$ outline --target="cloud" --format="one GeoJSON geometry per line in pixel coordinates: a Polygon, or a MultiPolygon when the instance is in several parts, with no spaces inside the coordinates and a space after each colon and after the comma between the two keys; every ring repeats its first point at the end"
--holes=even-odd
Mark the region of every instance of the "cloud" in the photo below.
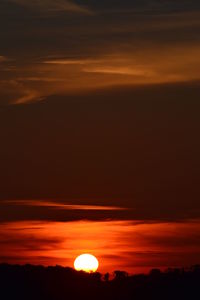
{"type": "Polygon", "coordinates": [[[0,56],[0,63],[8,60],[7,59],[5,56],[0,56]]]}
{"type": "Polygon", "coordinates": [[[91,11],[87,8],[83,6],[81,6],[71,1],[65,0],[42,0],[44,1],[36,0],[10,0],[8,1],[13,2],[19,5],[30,8],[39,10],[45,12],[68,12],[82,14],[91,14],[91,11]]]}
{"type": "MultiPolygon", "coordinates": [[[[18,24],[13,18],[15,33],[9,31],[9,25],[5,34],[10,38],[4,40],[6,47],[14,52],[9,54],[16,63],[15,69],[11,69],[0,75],[1,93],[0,91],[1,104],[21,104],[41,101],[53,95],[68,95],[117,86],[127,86],[194,81],[200,80],[200,45],[198,39],[198,35],[200,23],[199,12],[185,12],[162,15],[139,15],[133,18],[131,14],[125,14],[115,15],[111,18],[103,14],[98,14],[93,18],[88,18],[86,23],[84,18],[79,18],[80,26],[73,22],[64,15],[55,17],[53,21],[47,15],[45,27],[39,22],[33,22],[28,18],[23,18],[21,10],[15,12],[20,20],[18,24]],[[15,35],[21,43],[15,43],[15,35]]],[[[34,7],[47,12],[54,9],[58,11],[64,4],[68,6],[68,1],[39,1],[11,0],[30,7],[34,7]]],[[[30,11],[26,14],[31,17],[30,11]]],[[[0,61],[5,61],[3,56],[0,61]]],[[[1,21],[6,24],[7,20],[1,21]]]]}
{"type": "Polygon", "coordinates": [[[21,104],[34,102],[43,100],[49,96],[54,95],[68,95],[115,86],[132,86],[169,83],[196,81],[200,80],[200,60],[199,56],[200,48],[199,44],[193,45],[183,45],[163,47],[163,49],[152,47],[147,50],[143,49],[139,52],[131,48],[126,51],[112,52],[94,57],[73,59],[69,58],[63,58],[45,59],[35,63],[32,60],[25,65],[18,65],[14,71],[7,72],[6,76],[10,78],[0,81],[2,99],[5,103],[14,104],[21,104]]]}
{"type": "Polygon", "coordinates": [[[47,64],[64,65],[85,65],[97,63],[99,62],[100,64],[102,60],[94,59],[54,59],[50,60],[46,60],[42,63],[47,64]]]}
{"type": "Polygon", "coordinates": [[[59,201],[32,200],[10,200],[6,201],[4,200],[0,202],[0,210],[1,208],[0,217],[0,221],[7,221],[11,219],[16,218],[16,220],[25,220],[29,215],[29,219],[34,220],[59,220],[68,221],[85,219],[94,220],[117,219],[123,216],[125,218],[127,211],[132,210],[126,207],[106,205],[102,205],[76,204],[72,204],[68,201],[63,202],[59,201]],[[15,210],[15,217],[11,212],[15,210]]]}
{"type": "Polygon", "coordinates": [[[86,58],[61,58],[45,59],[31,68],[31,72],[26,76],[25,72],[15,79],[28,90],[35,90],[35,94],[25,95],[18,100],[17,103],[27,102],[35,98],[36,100],[44,98],[54,94],[61,95],[65,95],[73,93],[96,90],[102,88],[127,85],[131,86],[168,83],[187,82],[200,79],[200,74],[199,70],[200,62],[199,56],[200,48],[198,44],[190,45],[185,44],[157,48],[152,46],[147,49],[143,49],[139,52],[130,46],[127,50],[108,52],[102,55],[93,56],[86,58]],[[35,82],[39,82],[37,86],[35,82]]]}
{"type": "Polygon", "coordinates": [[[70,210],[87,210],[106,211],[111,211],[120,210],[118,211],[129,209],[127,208],[120,207],[114,206],[92,205],[83,205],[63,203],[54,201],[34,200],[11,200],[9,201],[3,201],[0,203],[9,204],[13,204],[17,206],[27,206],[38,207],[38,206],[57,209],[70,210]]]}
{"type": "Polygon", "coordinates": [[[27,85],[22,82],[19,81],[14,78],[12,79],[4,80],[0,80],[0,85],[1,93],[0,91],[1,99],[2,99],[1,104],[16,104],[30,103],[34,101],[34,102],[42,100],[43,98],[40,91],[39,91],[33,87],[27,85]]]}

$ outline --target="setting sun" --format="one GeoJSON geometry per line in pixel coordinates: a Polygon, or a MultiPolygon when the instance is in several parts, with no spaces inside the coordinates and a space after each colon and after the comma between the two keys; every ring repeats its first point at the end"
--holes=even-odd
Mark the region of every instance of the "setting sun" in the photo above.
{"type": "Polygon", "coordinates": [[[92,272],[96,272],[98,268],[99,264],[99,263],[96,257],[90,254],[82,254],[76,258],[74,262],[74,266],[75,270],[79,271],[92,272]]]}

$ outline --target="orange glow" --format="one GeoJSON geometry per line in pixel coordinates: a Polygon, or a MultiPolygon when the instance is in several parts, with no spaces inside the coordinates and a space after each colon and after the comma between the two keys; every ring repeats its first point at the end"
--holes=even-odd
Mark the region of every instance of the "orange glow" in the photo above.
{"type": "Polygon", "coordinates": [[[117,221],[85,221],[63,222],[31,221],[24,221],[4,223],[0,224],[0,262],[17,263],[23,264],[26,263],[48,265],[60,265],[74,267],[74,258],[83,253],[91,253],[98,258],[101,263],[99,267],[100,272],[111,272],[115,270],[124,270],[130,272],[145,272],[155,267],[163,269],[168,267],[189,266],[200,262],[199,260],[200,246],[196,241],[200,235],[200,220],[195,221],[189,221],[165,223],[151,222],[117,221]]]}
{"type": "Polygon", "coordinates": [[[75,259],[74,264],[74,268],[78,271],[92,272],[96,272],[98,268],[99,264],[99,263],[96,257],[90,254],[82,254],[75,259]]]}

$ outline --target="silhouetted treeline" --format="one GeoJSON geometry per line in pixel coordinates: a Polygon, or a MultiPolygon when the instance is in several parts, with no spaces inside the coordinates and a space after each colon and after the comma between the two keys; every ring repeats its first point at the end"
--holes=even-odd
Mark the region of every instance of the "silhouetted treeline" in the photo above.
{"type": "Polygon", "coordinates": [[[0,264],[0,299],[4,300],[8,299],[35,300],[50,300],[85,299],[89,300],[110,299],[124,300],[128,299],[139,300],[160,299],[158,300],[175,299],[180,300],[184,299],[191,300],[200,299],[200,266],[195,266],[188,269],[169,269],[163,272],[158,269],[153,269],[149,274],[129,275],[125,272],[121,271],[115,271],[113,279],[109,281],[109,274],[102,275],[99,273],[88,274],[83,272],[77,272],[70,268],[65,268],[60,266],[50,267],[27,265],[22,266],[16,265],[0,264]]]}

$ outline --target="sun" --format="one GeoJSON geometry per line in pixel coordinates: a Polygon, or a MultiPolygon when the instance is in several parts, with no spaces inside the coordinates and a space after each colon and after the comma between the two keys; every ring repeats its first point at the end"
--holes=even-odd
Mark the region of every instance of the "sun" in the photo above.
{"type": "Polygon", "coordinates": [[[96,272],[99,266],[99,263],[96,257],[90,254],[82,254],[76,258],[74,262],[74,266],[75,270],[80,271],[84,271],[89,273],[94,272],[96,272]]]}

